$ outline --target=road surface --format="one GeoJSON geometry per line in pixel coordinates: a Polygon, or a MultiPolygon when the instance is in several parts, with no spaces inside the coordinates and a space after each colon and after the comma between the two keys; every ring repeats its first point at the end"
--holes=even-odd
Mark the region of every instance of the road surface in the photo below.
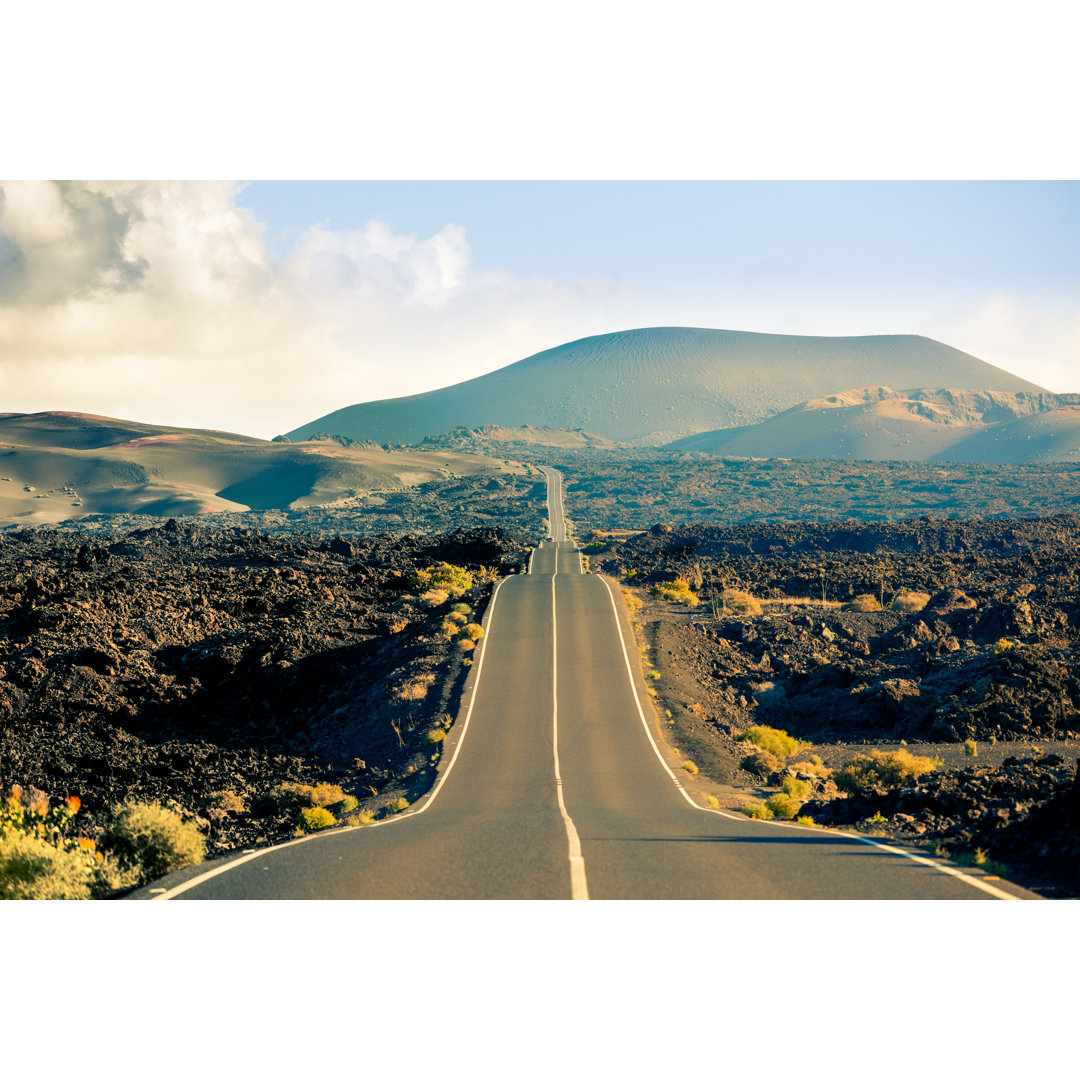
{"type": "Polygon", "coordinates": [[[706,807],[680,783],[677,763],[660,740],[638,669],[633,639],[622,598],[604,577],[582,573],[580,553],[565,537],[561,475],[548,468],[550,537],[531,556],[529,572],[500,582],[485,617],[486,633],[467,682],[461,712],[448,737],[436,786],[400,816],[358,828],[333,830],[176,872],[132,896],[150,899],[1003,899],[1033,897],[1022,889],[877,840],[821,829],[758,821],[706,807]]]}

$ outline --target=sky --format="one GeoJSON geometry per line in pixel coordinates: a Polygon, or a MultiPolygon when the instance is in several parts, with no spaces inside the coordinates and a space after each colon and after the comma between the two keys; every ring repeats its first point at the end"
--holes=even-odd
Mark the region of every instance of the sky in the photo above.
{"type": "Polygon", "coordinates": [[[575,338],[639,326],[684,325],[778,333],[834,335],[904,333],[929,335],[1056,391],[1080,391],[1080,183],[1072,181],[281,181],[57,182],[34,180],[0,183],[0,386],[7,411],[72,410],[270,437],[347,404],[427,390],[468,379],[575,338]]]}

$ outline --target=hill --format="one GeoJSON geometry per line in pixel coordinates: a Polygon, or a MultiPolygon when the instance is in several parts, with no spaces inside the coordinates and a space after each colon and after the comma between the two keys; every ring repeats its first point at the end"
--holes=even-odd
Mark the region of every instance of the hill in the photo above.
{"type": "Polygon", "coordinates": [[[799,459],[849,459],[1007,463],[1080,460],[1080,395],[948,389],[922,389],[900,392],[885,386],[870,386],[812,399],[759,424],[702,433],[670,443],[669,449],[712,453],[732,457],[777,457],[799,459]]]}
{"type": "Polygon", "coordinates": [[[31,414],[0,414],[0,525],[38,525],[107,512],[169,516],[219,511],[293,509],[338,502],[372,491],[390,491],[454,477],[525,471],[492,458],[451,452],[392,452],[364,445],[343,445],[327,439],[296,444],[272,442],[230,433],[157,426],[84,414],[47,412],[31,414]]]}
{"type": "Polygon", "coordinates": [[[486,425],[587,429],[609,439],[657,444],[708,429],[754,424],[803,401],[871,381],[903,388],[945,384],[966,389],[1041,392],[1037,386],[942,343],[920,336],[809,337],[681,327],[656,327],[588,337],[550,349],[480,377],[426,393],[353,405],[319,418],[288,433],[291,439],[305,439],[320,431],[384,443],[414,444],[461,426],[476,428],[486,425]]]}

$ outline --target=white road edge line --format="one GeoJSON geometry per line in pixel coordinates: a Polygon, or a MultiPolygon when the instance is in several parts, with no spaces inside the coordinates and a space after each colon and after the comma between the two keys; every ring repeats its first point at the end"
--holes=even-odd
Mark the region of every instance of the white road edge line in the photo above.
{"type": "Polygon", "coordinates": [[[559,808],[565,826],[568,839],[571,880],[571,900],[589,900],[586,878],[585,865],[579,835],[572,819],[568,813],[564,799],[558,751],[557,630],[555,580],[558,574],[558,549],[556,550],[556,570],[552,577],[553,663],[553,749],[556,789],[559,808]]]}
{"type": "MultiPolygon", "coordinates": [[[[870,838],[833,829],[813,829],[797,825],[780,825],[776,827],[819,833],[824,831],[866,844],[889,854],[897,855],[961,880],[967,884],[999,899],[1016,901],[1020,898],[964,873],[958,869],[877,841],[870,838]]],[[[628,676],[640,720],[656,756],[686,801],[697,810],[742,822],[750,820],[740,815],[734,815],[718,809],[700,806],[686,790],[662,756],[645,716],[637,690],[612,587],[604,576],[600,578],[608,590],[628,676]]],[[[777,824],[763,821],[758,823],[764,826],[777,824]]]]}
{"type": "Polygon", "coordinates": [[[429,808],[455,765],[466,736],[473,708],[478,692],[498,594],[507,578],[503,578],[497,585],[483,621],[486,625],[481,644],[475,679],[459,737],[449,763],[432,789],[415,808],[378,822],[360,826],[349,826],[324,832],[313,833],[297,839],[255,851],[183,882],[152,897],[153,901],[169,900],[202,883],[252,860],[273,852],[299,844],[342,834],[359,829],[369,829],[391,824],[417,816],[429,808]]]}

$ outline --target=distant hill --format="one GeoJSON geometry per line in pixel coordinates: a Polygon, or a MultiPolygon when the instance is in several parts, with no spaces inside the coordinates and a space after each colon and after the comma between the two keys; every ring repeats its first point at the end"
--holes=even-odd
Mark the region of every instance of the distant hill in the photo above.
{"type": "Polygon", "coordinates": [[[668,444],[672,450],[699,451],[731,457],[775,457],[805,459],[846,459],[1012,463],[1042,461],[1080,461],[1080,394],[1063,394],[945,389],[920,389],[900,392],[881,385],[841,392],[805,402],[759,424],[700,433],[668,444]]]}
{"type": "Polygon", "coordinates": [[[386,491],[454,477],[523,470],[495,459],[445,450],[394,452],[362,445],[344,446],[330,439],[294,444],[267,441],[230,433],[157,426],[77,413],[48,412],[31,414],[0,414],[0,525],[39,525],[106,512],[171,516],[217,511],[296,509],[339,502],[373,491],[386,491]]]}
{"type": "Polygon", "coordinates": [[[701,431],[756,423],[808,399],[871,382],[903,388],[945,384],[965,389],[1040,392],[1041,388],[940,342],[921,336],[808,337],[680,327],[656,327],[588,337],[550,349],[478,378],[426,393],[353,405],[312,421],[288,433],[291,439],[305,439],[322,432],[386,443],[413,444],[461,426],[473,428],[489,425],[585,429],[613,440],[658,444],[701,431]]]}

